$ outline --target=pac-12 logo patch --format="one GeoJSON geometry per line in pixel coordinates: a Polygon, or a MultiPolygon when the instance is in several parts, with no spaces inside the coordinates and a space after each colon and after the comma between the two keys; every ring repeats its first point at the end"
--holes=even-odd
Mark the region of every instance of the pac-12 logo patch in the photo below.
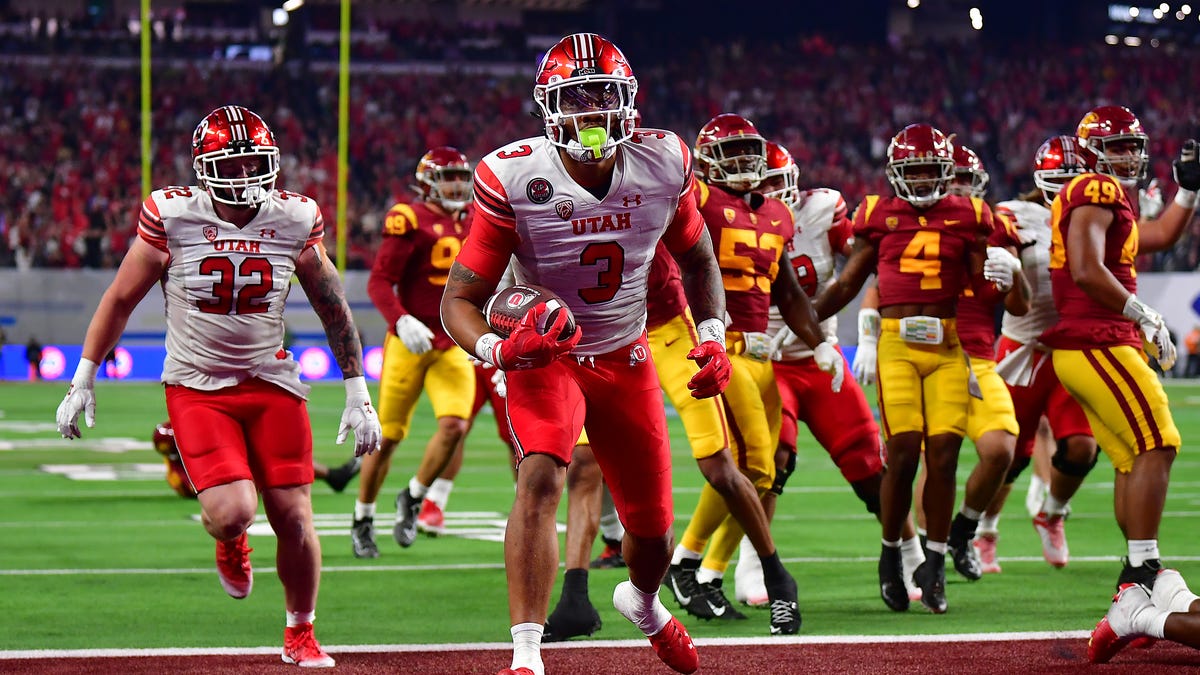
{"type": "Polygon", "coordinates": [[[573,201],[569,199],[560,201],[555,204],[555,209],[560,218],[565,221],[570,219],[573,214],[573,201]]]}
{"type": "Polygon", "coordinates": [[[553,187],[548,180],[542,177],[536,177],[529,181],[526,190],[528,199],[535,204],[545,204],[551,199],[554,193],[553,187]]]}
{"type": "Polygon", "coordinates": [[[202,233],[204,237],[207,241],[211,242],[215,240],[217,236],[217,227],[212,225],[207,225],[202,228],[202,233]]]}

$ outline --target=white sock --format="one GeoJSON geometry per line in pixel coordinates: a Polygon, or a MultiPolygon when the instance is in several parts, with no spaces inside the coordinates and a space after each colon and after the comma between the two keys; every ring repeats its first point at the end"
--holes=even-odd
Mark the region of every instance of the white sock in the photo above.
{"type": "Polygon", "coordinates": [[[620,610],[621,598],[629,601],[632,616],[626,616],[632,622],[647,636],[657,635],[671,621],[672,615],[661,602],[657,592],[649,593],[643,592],[630,581],[618,584],[614,592],[614,603],[620,610]],[[624,598],[618,597],[624,594],[624,598]]]}
{"type": "Polygon", "coordinates": [[[430,487],[425,497],[436,504],[440,508],[444,511],[448,502],[448,499],[453,486],[453,481],[441,478],[437,478],[430,487]]]}
{"type": "Polygon", "coordinates": [[[718,572],[707,567],[701,566],[696,575],[697,581],[700,583],[711,583],[714,579],[723,579],[723,572],[718,572]]]}
{"type": "Polygon", "coordinates": [[[510,668],[514,670],[524,667],[530,669],[537,675],[544,675],[544,666],[540,654],[540,647],[544,628],[542,624],[534,623],[522,623],[511,626],[510,631],[513,642],[513,658],[510,668]]]}
{"type": "Polygon", "coordinates": [[[671,562],[672,565],[679,565],[683,559],[694,560],[700,560],[703,555],[699,552],[691,551],[680,544],[676,546],[671,562]]]}
{"type": "Polygon", "coordinates": [[[980,533],[989,533],[994,534],[998,533],[998,523],[1000,515],[999,513],[992,515],[985,514],[980,520],[979,526],[977,531],[980,533]]]}
{"type": "Polygon", "coordinates": [[[1049,516],[1065,515],[1068,508],[1068,502],[1062,502],[1055,498],[1052,493],[1047,493],[1041,509],[1049,516]]]}
{"type": "Polygon", "coordinates": [[[947,550],[947,542],[936,542],[931,540],[927,540],[926,547],[930,552],[935,553],[945,554],[947,550]]]}
{"type": "Polygon", "coordinates": [[[610,540],[621,541],[625,535],[625,530],[616,511],[611,495],[606,487],[603,492],[600,522],[600,531],[603,537],[610,540]]]}
{"type": "Polygon", "coordinates": [[[1133,567],[1138,567],[1148,560],[1161,558],[1160,557],[1156,538],[1146,540],[1128,540],[1127,544],[1128,550],[1129,565],[1133,567]]]}
{"type": "Polygon", "coordinates": [[[308,623],[312,624],[315,620],[315,610],[311,610],[306,612],[294,611],[286,611],[286,623],[287,627],[294,627],[301,624],[308,623]]]}
{"type": "Polygon", "coordinates": [[[356,500],[354,510],[354,520],[361,520],[368,517],[373,518],[376,512],[376,503],[365,503],[356,500]]]}
{"type": "Polygon", "coordinates": [[[925,561],[925,556],[918,537],[914,537],[901,541],[899,545],[901,552],[903,566],[907,569],[914,569],[925,561]]]}
{"type": "Polygon", "coordinates": [[[408,487],[409,491],[414,500],[419,500],[423,499],[430,487],[419,482],[415,476],[409,480],[408,487]]]}
{"type": "Polygon", "coordinates": [[[976,521],[979,521],[983,513],[969,507],[964,504],[960,510],[961,514],[968,519],[976,521]]]}

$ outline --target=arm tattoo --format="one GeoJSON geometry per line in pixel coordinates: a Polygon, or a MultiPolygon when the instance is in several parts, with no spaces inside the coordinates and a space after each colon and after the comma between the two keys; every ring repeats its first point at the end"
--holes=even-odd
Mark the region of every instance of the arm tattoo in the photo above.
{"type": "Polygon", "coordinates": [[[344,378],[363,376],[362,344],[344,295],[340,278],[328,259],[319,250],[311,255],[301,255],[297,262],[296,272],[312,306],[324,326],[329,346],[344,378]]]}
{"type": "Polygon", "coordinates": [[[675,256],[680,268],[686,298],[697,323],[712,318],[724,320],[726,312],[725,293],[721,272],[713,250],[710,236],[706,229],[697,244],[687,251],[675,256]]]}

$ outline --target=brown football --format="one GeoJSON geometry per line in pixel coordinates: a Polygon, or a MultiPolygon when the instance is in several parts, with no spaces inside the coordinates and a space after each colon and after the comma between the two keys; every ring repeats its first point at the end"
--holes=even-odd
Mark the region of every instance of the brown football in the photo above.
{"type": "Polygon", "coordinates": [[[546,303],[548,311],[538,321],[537,330],[543,334],[557,319],[559,312],[567,312],[567,322],[557,338],[561,340],[570,338],[576,332],[576,324],[572,313],[564,301],[552,291],[540,286],[529,284],[517,284],[500,290],[493,295],[485,305],[483,310],[490,327],[502,337],[507,337],[514,330],[530,309],[541,303],[546,303]]]}

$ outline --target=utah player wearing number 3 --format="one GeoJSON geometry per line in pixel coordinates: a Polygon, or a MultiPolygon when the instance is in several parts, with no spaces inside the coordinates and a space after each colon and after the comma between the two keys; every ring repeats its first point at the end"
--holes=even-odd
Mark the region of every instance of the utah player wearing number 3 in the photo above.
{"type": "Polygon", "coordinates": [[[695,397],[716,397],[728,382],[730,367],[724,344],[724,299],[720,272],[705,225],[695,205],[690,149],[670,131],[635,129],[637,81],[620,49],[597,34],[581,33],[565,37],[546,53],[538,69],[533,95],[545,125],[545,136],[520,140],[489,154],[478,163],[475,174],[476,216],[468,239],[451,270],[441,308],[442,322],[454,341],[478,358],[506,371],[508,415],[519,460],[516,495],[504,539],[513,650],[512,664],[501,673],[544,675],[540,645],[558,562],[555,519],[573,446],[584,427],[626,532],[622,549],[631,579],[616,586],[613,605],[648,637],[659,657],[674,670],[689,673],[700,666],[690,635],[657,598],[670,559],[673,517],[670,450],[662,396],[645,335],[647,277],[660,238],[679,262],[690,307],[698,323],[700,343],[688,356],[700,366],[689,384],[695,397]],[[481,311],[512,257],[518,283],[537,284],[555,293],[568,305],[579,327],[571,337],[537,334],[535,319],[547,310],[542,303],[505,339],[493,332],[481,311]]]}
{"type": "Polygon", "coordinates": [[[880,311],[878,353],[878,398],[889,463],[881,484],[882,544],[879,571],[881,597],[892,610],[906,611],[910,601],[902,578],[901,533],[912,503],[912,487],[923,448],[929,474],[924,493],[928,536],[924,561],[912,577],[922,592],[921,603],[934,613],[945,613],[945,554],[955,500],[955,474],[960,446],[966,429],[971,372],[958,339],[955,322],[957,298],[967,282],[979,296],[996,297],[999,291],[983,277],[987,237],[994,231],[991,210],[981,198],[947,195],[955,167],[952,145],[942,132],[924,123],[907,126],[890,141],[886,174],[897,196],[867,195],[854,214],[854,249],[840,276],[814,302],[821,318],[831,316],[853,299],[868,276],[877,270],[880,311]]]}
{"type": "Polygon", "coordinates": [[[337,437],[339,444],[353,432],[356,456],[376,451],[381,432],[363,376],[361,345],[337,272],[322,246],[323,220],[317,204],[308,197],[275,188],[280,156],[272,133],[260,116],[240,106],[224,106],[209,113],[192,134],[193,161],[200,186],[166,188],[152,193],[142,204],[138,234],[90,322],[79,365],[68,393],[56,412],[58,429],[67,438],[79,437],[78,416],[83,411],[89,428],[95,420],[95,366],[117,342],[133,309],[154,284],[161,282],[166,302],[166,358],[163,371],[167,406],[182,463],[198,493],[204,527],[216,541],[218,579],[229,596],[242,599],[251,592],[252,576],[246,530],[254,520],[259,494],[277,539],[276,566],[284,591],[287,623],[282,660],[307,667],[332,667],[334,663],[312,636],[322,553],[311,517],[312,438],[299,365],[284,348],[283,310],[293,273],[297,276],[322,324],[346,384],[347,400],[337,437]]]}

